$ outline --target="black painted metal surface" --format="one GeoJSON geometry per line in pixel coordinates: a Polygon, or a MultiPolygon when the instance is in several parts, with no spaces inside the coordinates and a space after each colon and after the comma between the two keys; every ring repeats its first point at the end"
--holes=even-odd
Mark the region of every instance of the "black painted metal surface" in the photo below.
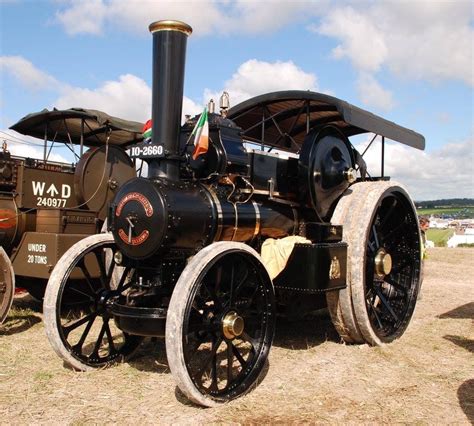
{"type": "Polygon", "coordinates": [[[321,127],[326,124],[331,124],[337,127],[347,136],[371,132],[418,149],[425,149],[425,140],[422,135],[334,97],[316,92],[292,90],[269,93],[252,98],[237,105],[230,109],[228,117],[243,129],[244,138],[282,149],[297,152],[300,148],[309,129],[321,127]]]}
{"type": "Polygon", "coordinates": [[[292,252],[285,268],[274,280],[275,289],[288,290],[304,293],[317,293],[344,288],[346,284],[347,244],[341,242],[337,243],[301,244],[296,244],[292,252]]]}
{"type": "MultiPolygon", "coordinates": [[[[152,103],[152,120],[153,126],[152,143],[164,145],[166,156],[176,156],[179,152],[179,141],[184,83],[185,59],[186,54],[187,34],[181,31],[169,29],[164,25],[152,28],[153,24],[149,27],[153,34],[153,80],[152,103]]],[[[179,161],[175,158],[166,158],[159,160],[151,160],[149,166],[149,177],[164,177],[175,180],[179,179],[179,161]]]]}

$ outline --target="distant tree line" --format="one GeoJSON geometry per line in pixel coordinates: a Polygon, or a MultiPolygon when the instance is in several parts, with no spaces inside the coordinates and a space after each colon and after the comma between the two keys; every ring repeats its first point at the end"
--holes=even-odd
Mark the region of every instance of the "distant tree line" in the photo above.
{"type": "Polygon", "coordinates": [[[474,206],[474,199],[470,198],[453,198],[451,199],[444,199],[424,201],[414,201],[417,208],[429,209],[439,207],[453,207],[474,206]]]}

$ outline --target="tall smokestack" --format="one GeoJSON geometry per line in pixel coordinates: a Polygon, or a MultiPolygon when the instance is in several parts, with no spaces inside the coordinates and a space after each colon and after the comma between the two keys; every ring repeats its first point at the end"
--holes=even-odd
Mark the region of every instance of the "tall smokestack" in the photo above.
{"type": "Polygon", "coordinates": [[[149,177],[163,177],[174,180],[179,179],[179,162],[176,157],[179,153],[179,138],[181,119],[184,82],[185,61],[187,37],[192,33],[192,28],[184,22],[170,20],[164,20],[150,24],[149,29],[153,36],[153,74],[152,97],[152,144],[163,144],[167,158],[150,160],[149,169],[149,177]]]}

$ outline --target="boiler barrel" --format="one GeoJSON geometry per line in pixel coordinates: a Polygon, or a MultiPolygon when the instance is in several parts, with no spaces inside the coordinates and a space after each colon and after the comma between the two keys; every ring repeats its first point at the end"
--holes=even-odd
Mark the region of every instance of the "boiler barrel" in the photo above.
{"type": "Polygon", "coordinates": [[[296,233],[299,224],[297,210],[288,205],[266,202],[258,202],[251,200],[245,203],[231,203],[224,194],[218,195],[212,187],[197,183],[174,182],[165,180],[150,180],[138,178],[130,181],[122,187],[117,195],[118,202],[113,205],[109,220],[117,245],[123,253],[134,259],[144,259],[170,249],[180,249],[194,252],[215,241],[229,241],[250,242],[258,237],[267,238],[279,238],[296,233]]]}

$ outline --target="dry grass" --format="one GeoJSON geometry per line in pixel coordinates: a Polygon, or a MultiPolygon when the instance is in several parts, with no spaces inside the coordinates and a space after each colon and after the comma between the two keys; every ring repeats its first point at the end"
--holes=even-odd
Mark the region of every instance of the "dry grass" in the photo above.
{"type": "Polygon", "coordinates": [[[135,361],[112,368],[88,373],[77,373],[63,367],[61,360],[54,354],[45,337],[39,305],[26,298],[17,300],[0,334],[0,423],[11,424],[47,423],[81,425],[91,423],[141,423],[150,424],[223,422],[236,424],[279,423],[374,423],[469,424],[474,421],[474,378],[473,369],[474,335],[474,298],[473,293],[474,249],[433,249],[427,263],[423,295],[408,331],[401,339],[386,347],[353,346],[340,344],[334,329],[327,318],[288,324],[280,322],[270,357],[270,366],[264,381],[248,395],[216,409],[204,409],[191,405],[177,390],[167,367],[163,344],[146,341],[135,361]]]}

